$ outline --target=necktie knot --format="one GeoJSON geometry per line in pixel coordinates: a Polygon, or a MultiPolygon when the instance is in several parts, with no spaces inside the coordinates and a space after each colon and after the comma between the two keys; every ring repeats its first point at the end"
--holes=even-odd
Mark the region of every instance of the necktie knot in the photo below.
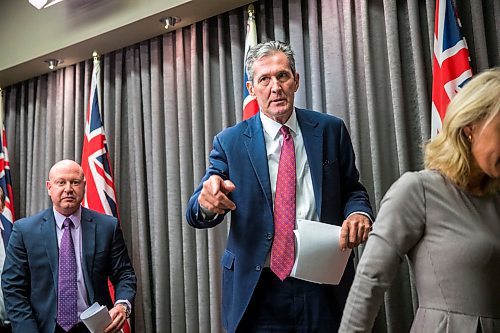
{"type": "Polygon", "coordinates": [[[291,137],[289,127],[285,126],[284,124],[280,129],[280,131],[283,136],[284,140],[288,140],[291,137]]]}
{"type": "Polygon", "coordinates": [[[73,223],[71,219],[70,218],[66,218],[63,222],[63,227],[64,229],[69,228],[71,228],[73,225],[73,223]]]}

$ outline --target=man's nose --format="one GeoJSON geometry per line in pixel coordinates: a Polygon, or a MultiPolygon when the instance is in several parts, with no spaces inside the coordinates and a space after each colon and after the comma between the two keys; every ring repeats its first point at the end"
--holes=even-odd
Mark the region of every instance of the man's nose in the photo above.
{"type": "Polygon", "coordinates": [[[272,92],[279,92],[281,89],[281,84],[279,80],[275,77],[274,77],[272,78],[271,79],[271,88],[272,92]]]}
{"type": "Polygon", "coordinates": [[[71,182],[66,182],[65,187],[64,185],[64,190],[67,192],[71,192],[73,190],[71,182]]]}

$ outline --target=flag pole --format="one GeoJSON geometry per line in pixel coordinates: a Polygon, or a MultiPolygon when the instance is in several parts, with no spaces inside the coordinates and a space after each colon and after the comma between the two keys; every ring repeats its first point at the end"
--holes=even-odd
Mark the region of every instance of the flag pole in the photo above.
{"type": "Polygon", "coordinates": [[[99,112],[102,121],[101,95],[100,97],[100,56],[96,50],[95,49],[92,53],[93,60],[92,79],[93,80],[95,80],[95,90],[97,90],[97,100],[99,112]],[[96,72],[94,76],[94,71],[96,72]]]}
{"type": "Polygon", "coordinates": [[[254,12],[255,14],[254,5],[252,4],[251,3],[248,7],[247,11],[248,13],[248,17],[249,15],[248,19],[255,19],[254,12]]]}
{"type": "Polygon", "coordinates": [[[100,56],[96,50],[94,50],[92,54],[94,66],[97,64],[99,64],[99,63],[100,59],[99,61],[100,56]]]}
{"type": "Polygon", "coordinates": [[[4,114],[4,101],[3,103],[4,95],[4,91],[0,86],[0,124],[4,125],[3,124],[4,114]]]}
{"type": "Polygon", "coordinates": [[[245,46],[243,63],[244,61],[243,100],[243,112],[242,119],[244,120],[249,118],[258,113],[259,109],[257,101],[255,97],[250,95],[247,89],[246,84],[248,80],[246,64],[246,59],[249,49],[257,44],[257,36],[255,18],[255,10],[253,4],[250,4],[247,8],[248,17],[246,27],[245,46]]]}

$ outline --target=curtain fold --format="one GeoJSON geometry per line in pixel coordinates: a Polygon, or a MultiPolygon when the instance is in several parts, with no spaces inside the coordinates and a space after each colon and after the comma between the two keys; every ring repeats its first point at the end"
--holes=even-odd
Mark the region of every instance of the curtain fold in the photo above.
{"type": "MultiPolygon", "coordinates": [[[[222,332],[221,311],[221,259],[231,219],[210,230],[194,230],[184,220],[184,212],[190,195],[204,174],[214,135],[225,127],[233,125],[242,120],[243,72],[243,55],[247,15],[246,8],[239,8],[183,28],[101,56],[102,94],[102,113],[115,179],[121,220],[127,245],[138,277],[138,291],[134,309],[133,325],[136,332],[222,332]]],[[[261,0],[254,3],[259,42],[273,39],[289,41],[296,53],[296,67],[301,77],[295,105],[342,117],[349,128],[362,181],[366,185],[375,210],[389,187],[403,172],[422,168],[422,147],[430,134],[430,107],[432,76],[432,53],[435,1],[347,0],[261,0]]],[[[16,213],[18,218],[33,214],[51,205],[44,186],[50,166],[58,160],[68,157],[80,162],[83,139],[84,117],[88,101],[92,64],[91,59],[6,88],[5,109],[16,213]]],[[[455,0],[469,47],[474,72],[500,65],[500,3],[495,0],[468,1],[455,0]]],[[[418,301],[412,279],[411,269],[405,261],[388,293],[375,325],[374,332],[404,332],[409,330],[418,301]]]]}

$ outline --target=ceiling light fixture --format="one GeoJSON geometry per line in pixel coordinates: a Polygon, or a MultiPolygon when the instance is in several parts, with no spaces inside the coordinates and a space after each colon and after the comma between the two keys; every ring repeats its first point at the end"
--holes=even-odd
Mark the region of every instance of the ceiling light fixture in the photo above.
{"type": "Polygon", "coordinates": [[[58,65],[62,63],[62,61],[55,59],[49,59],[44,61],[47,63],[50,70],[54,70],[58,65]]]}
{"type": "Polygon", "coordinates": [[[170,16],[160,19],[160,21],[163,25],[164,24],[165,29],[167,30],[171,27],[173,27],[182,20],[179,17],[175,16],[170,16]]]}
{"type": "Polygon", "coordinates": [[[46,8],[62,1],[64,0],[29,0],[29,3],[35,7],[40,10],[41,9],[46,8]]]}

